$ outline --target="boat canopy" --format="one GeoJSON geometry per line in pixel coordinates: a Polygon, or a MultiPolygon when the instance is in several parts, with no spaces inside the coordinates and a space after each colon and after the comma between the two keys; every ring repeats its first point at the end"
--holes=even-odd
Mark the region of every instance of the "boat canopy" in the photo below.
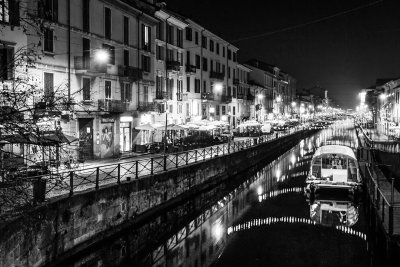
{"type": "Polygon", "coordinates": [[[316,151],[313,157],[314,158],[326,154],[340,154],[345,155],[356,160],[356,157],[353,151],[350,147],[338,145],[327,145],[325,146],[319,147],[316,151]]]}

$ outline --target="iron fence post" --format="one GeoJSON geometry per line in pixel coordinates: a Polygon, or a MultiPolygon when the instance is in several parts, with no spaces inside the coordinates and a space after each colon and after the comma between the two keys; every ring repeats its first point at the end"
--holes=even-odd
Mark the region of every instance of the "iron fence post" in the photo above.
{"type": "Polygon", "coordinates": [[[210,158],[214,157],[213,156],[213,147],[210,147],[211,153],[210,154],[210,158]]]}
{"type": "MultiPolygon", "coordinates": [[[[154,163],[154,159],[152,156],[151,161],[151,174],[152,176],[154,172],[153,169],[154,163]]],[[[164,171],[165,169],[165,164],[164,166],[164,171]]]]}
{"type": "Polygon", "coordinates": [[[178,167],[178,154],[175,154],[175,163],[177,169],[178,167]]]}
{"type": "Polygon", "coordinates": [[[138,178],[138,161],[136,161],[136,174],[135,175],[137,180],[138,178]]]}
{"type": "Polygon", "coordinates": [[[393,218],[394,220],[393,215],[393,207],[391,204],[389,207],[389,234],[392,235],[393,233],[393,218]]]}
{"type": "Polygon", "coordinates": [[[167,159],[166,161],[167,157],[164,153],[164,157],[163,155],[164,159],[163,158],[164,163],[164,167],[163,165],[164,168],[164,171],[168,170],[167,169],[167,159]]]}
{"type": "Polygon", "coordinates": [[[203,161],[205,161],[205,157],[206,151],[205,153],[205,148],[203,148],[203,161]]]}
{"type": "Polygon", "coordinates": [[[70,177],[70,194],[68,195],[72,196],[73,194],[73,178],[74,174],[73,176],[73,171],[70,171],[69,175],[70,177]]]}
{"type": "Polygon", "coordinates": [[[118,174],[117,179],[117,183],[120,184],[120,163],[118,163],[117,169],[118,167],[117,172],[118,174]]]}
{"type": "Polygon", "coordinates": [[[95,185],[96,191],[99,187],[99,167],[97,167],[96,170],[96,187],[95,185]]]}
{"type": "Polygon", "coordinates": [[[196,148],[195,153],[195,162],[197,162],[197,152],[198,152],[196,148]]]}

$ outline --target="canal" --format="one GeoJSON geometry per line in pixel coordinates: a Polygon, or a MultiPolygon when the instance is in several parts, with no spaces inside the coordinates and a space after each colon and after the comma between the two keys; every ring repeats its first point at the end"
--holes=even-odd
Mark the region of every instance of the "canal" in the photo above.
{"type": "Polygon", "coordinates": [[[315,197],[306,196],[304,188],[310,161],[316,149],[325,144],[341,144],[356,148],[358,144],[352,123],[348,121],[341,121],[308,138],[299,141],[298,145],[259,169],[251,168],[246,172],[231,178],[229,182],[217,185],[213,190],[199,193],[196,198],[179,204],[173,209],[154,216],[151,220],[132,225],[131,229],[119,233],[109,240],[105,240],[100,245],[70,259],[65,266],[194,266],[364,266],[368,265],[369,259],[367,240],[367,227],[362,197],[351,198],[341,192],[324,192],[315,197]]]}

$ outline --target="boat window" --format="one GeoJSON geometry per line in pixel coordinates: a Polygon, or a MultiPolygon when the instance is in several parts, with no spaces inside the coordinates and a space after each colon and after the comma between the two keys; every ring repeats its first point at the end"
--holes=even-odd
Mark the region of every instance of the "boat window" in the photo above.
{"type": "Polygon", "coordinates": [[[322,158],[322,168],[327,169],[347,169],[347,158],[342,156],[333,155],[329,155],[322,158]]]}

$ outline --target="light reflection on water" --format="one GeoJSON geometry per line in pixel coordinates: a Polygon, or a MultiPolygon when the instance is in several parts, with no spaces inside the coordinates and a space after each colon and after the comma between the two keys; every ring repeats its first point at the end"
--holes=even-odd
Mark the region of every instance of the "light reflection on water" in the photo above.
{"type": "MultiPolygon", "coordinates": [[[[186,227],[186,238],[178,241],[175,235],[171,238],[174,245],[163,251],[154,261],[153,266],[208,266],[215,262],[219,257],[224,257],[224,250],[227,245],[233,247],[243,245],[232,237],[243,230],[250,231],[260,231],[273,224],[300,224],[315,225],[312,231],[318,231],[326,225],[312,215],[317,205],[321,206],[321,199],[307,200],[304,192],[305,178],[308,172],[311,159],[316,149],[322,145],[329,144],[339,144],[349,146],[353,148],[357,148],[357,141],[354,130],[349,123],[338,123],[330,128],[323,130],[315,136],[301,140],[298,145],[266,166],[255,175],[246,181],[239,187],[228,194],[190,223],[191,227],[186,227]],[[276,201],[284,201],[293,197],[297,200],[292,203],[288,202],[288,210],[271,209],[276,201]],[[292,209],[296,210],[296,214],[291,216],[287,214],[292,209]]],[[[350,236],[355,236],[365,241],[368,237],[359,229],[353,229],[349,226],[357,225],[358,217],[358,208],[350,202],[346,202],[346,206],[357,209],[357,219],[353,219],[352,223],[337,223],[333,220],[329,227],[350,236]]],[[[254,240],[255,244],[266,240],[254,240]]],[[[336,200],[330,200],[332,204],[336,200]]]]}

